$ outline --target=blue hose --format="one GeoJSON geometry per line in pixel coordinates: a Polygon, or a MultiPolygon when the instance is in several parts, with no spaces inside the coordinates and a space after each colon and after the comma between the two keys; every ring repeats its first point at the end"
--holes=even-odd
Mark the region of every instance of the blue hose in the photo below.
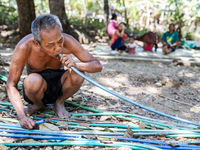
{"type": "MultiPolygon", "coordinates": [[[[41,139],[58,140],[66,140],[71,138],[75,138],[79,137],[80,142],[83,136],[79,134],[84,134],[84,132],[80,133],[81,132],[73,132],[53,131],[48,131],[32,130],[22,129],[20,130],[0,130],[0,132],[6,132],[4,133],[0,133],[0,136],[14,137],[23,138],[28,138],[41,139]],[[21,133],[21,134],[4,134],[6,133],[21,133]],[[39,136],[36,134],[44,135],[46,136],[44,136],[39,136]],[[35,134],[33,135],[24,135],[25,134],[35,134]],[[45,135],[49,135],[47,136],[45,135]]],[[[167,143],[159,141],[154,141],[138,139],[121,137],[117,137],[118,140],[127,141],[137,142],[144,143],[154,144],[161,145],[166,145],[164,146],[166,147],[161,146],[157,146],[155,147],[167,149],[172,149],[172,147],[171,146],[165,146],[170,143],[167,143]]],[[[190,148],[192,149],[196,149],[196,148],[200,149],[200,147],[198,146],[193,145],[177,144],[178,146],[182,146],[174,149],[185,149],[184,147],[190,148]]],[[[5,124],[6,127],[9,128],[8,124],[5,124]]],[[[111,136],[104,136],[105,137],[111,138],[111,136]]],[[[19,126],[17,125],[12,125],[15,126],[19,126]]],[[[169,142],[172,143],[176,143],[174,142],[169,142]]],[[[97,135],[101,135],[99,134],[97,133],[97,135]]],[[[84,138],[82,141],[85,140],[84,138]]],[[[193,141],[194,143],[196,142],[194,141],[193,141]]],[[[106,135],[106,133],[104,134],[106,135]]]]}
{"type": "MultiPolygon", "coordinates": [[[[88,139],[81,138],[77,138],[74,136],[48,136],[32,135],[16,134],[10,134],[0,133],[0,136],[8,137],[21,138],[25,138],[40,139],[57,140],[69,140],[71,139],[77,141],[96,142],[100,142],[98,140],[88,139]]],[[[178,147],[164,146],[162,146],[159,144],[165,145],[167,144],[163,142],[154,142],[154,143],[159,145],[149,145],[149,146],[165,149],[188,149],[186,150],[195,149],[200,149],[200,147],[199,146],[191,145],[178,145],[182,147],[178,147]]],[[[128,141],[144,143],[149,143],[154,144],[151,142],[146,141],[148,140],[142,140],[144,141],[137,139],[139,140],[135,140],[130,138],[117,137],[118,139],[119,140],[128,141]]],[[[128,145],[132,146],[131,145],[133,144],[129,143],[113,142],[113,144],[120,144],[118,143],[128,145]]],[[[4,132],[10,131],[8,130],[4,132]]]]}
{"type": "MultiPolygon", "coordinates": [[[[4,124],[6,125],[2,127],[9,128],[10,130],[0,130],[0,132],[11,133],[18,133],[18,135],[12,134],[10,134],[6,135],[2,133],[2,134],[0,133],[1,136],[20,137],[19,138],[25,137],[23,138],[30,138],[34,137],[29,135],[25,136],[19,135],[20,134],[31,134],[38,135],[36,134],[42,135],[46,135],[44,136],[34,136],[35,139],[50,139],[65,140],[65,137],[73,138],[77,138],[77,137],[81,138],[84,137],[80,134],[86,134],[86,132],[74,132],[56,131],[49,131],[31,130],[24,129],[16,130],[11,130],[8,124],[4,124]],[[47,135],[49,136],[46,136],[47,135]]],[[[163,142],[159,141],[154,141],[139,139],[129,138],[121,137],[117,137],[118,140],[128,141],[144,143],[154,144],[163,145],[167,145],[171,143],[175,143],[180,146],[184,147],[188,147],[199,148],[199,146],[191,145],[179,144],[175,141],[168,143],[163,142]]],[[[104,134],[99,134],[97,131],[95,134],[106,137],[111,138],[105,131],[104,134]]],[[[197,144],[200,142],[196,141],[193,141],[189,143],[192,144],[197,144]]],[[[17,125],[12,125],[15,126],[19,126],[17,125]]],[[[138,133],[133,133],[136,134],[138,133]]],[[[2,128],[1,126],[0,128],[2,128]]],[[[90,134],[92,134],[91,132],[90,134]]]]}
{"type": "Polygon", "coordinates": [[[71,66],[71,69],[75,72],[80,76],[89,82],[103,90],[119,98],[132,104],[144,109],[157,114],[171,119],[186,123],[198,126],[200,126],[200,123],[198,123],[190,121],[176,117],[172,116],[168,114],[163,113],[152,109],[143,105],[133,101],[121,95],[106,88],[94,81],[89,78],[76,69],[75,67],[71,66]]]}
{"type": "MultiPolygon", "coordinates": [[[[11,124],[0,123],[0,126],[6,126],[18,128],[22,128],[21,125],[11,124]]],[[[36,126],[37,125],[45,123],[46,121],[44,118],[43,120],[35,121],[36,126]]]]}

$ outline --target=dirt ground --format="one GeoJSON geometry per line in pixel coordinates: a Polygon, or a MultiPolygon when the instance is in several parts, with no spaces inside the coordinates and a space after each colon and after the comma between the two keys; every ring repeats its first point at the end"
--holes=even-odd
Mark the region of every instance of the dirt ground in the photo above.
{"type": "MultiPolygon", "coordinates": [[[[191,112],[190,109],[195,106],[199,107],[200,95],[200,68],[197,66],[177,66],[172,63],[165,64],[156,62],[152,63],[151,62],[131,61],[109,60],[100,60],[104,68],[101,73],[91,74],[86,75],[95,81],[96,81],[102,85],[134,101],[159,111],[175,116],[193,121],[200,122],[198,113],[191,112]],[[162,84],[161,88],[158,83],[162,84]]],[[[126,112],[142,115],[154,118],[166,119],[160,116],[156,115],[138,107],[117,98],[108,94],[96,87],[85,81],[79,93],[87,92],[90,96],[92,92],[94,97],[101,97],[95,102],[98,109],[102,109],[115,111],[126,112]]],[[[88,103],[91,105],[93,103],[88,103]]]]}
{"type": "MultiPolygon", "coordinates": [[[[161,112],[200,123],[198,108],[200,101],[200,70],[199,66],[187,66],[177,65],[173,63],[145,62],[139,61],[113,60],[99,59],[103,66],[103,69],[101,73],[96,73],[92,74],[86,73],[86,76],[106,87],[111,90],[134,101],[161,112]],[[196,113],[194,111],[195,109],[196,113]]],[[[119,112],[126,112],[140,115],[153,118],[173,121],[166,118],[149,112],[113,96],[98,88],[86,81],[84,81],[83,85],[79,91],[72,98],[74,102],[78,102],[82,105],[102,110],[112,111],[119,112]]],[[[8,50],[2,49],[0,51],[1,55],[1,59],[10,62],[12,55],[12,49],[8,50]]],[[[9,69],[6,67],[1,66],[1,74],[8,76],[8,73],[4,69],[9,69]]],[[[5,89],[3,89],[3,85],[1,85],[1,93],[5,93],[5,89]]],[[[24,70],[23,74],[21,81],[26,76],[24,70]]],[[[4,100],[7,99],[5,96],[0,99],[4,100]]],[[[76,147],[72,147],[71,149],[76,149],[76,147]]],[[[110,147],[105,149],[111,149],[110,147]]]]}

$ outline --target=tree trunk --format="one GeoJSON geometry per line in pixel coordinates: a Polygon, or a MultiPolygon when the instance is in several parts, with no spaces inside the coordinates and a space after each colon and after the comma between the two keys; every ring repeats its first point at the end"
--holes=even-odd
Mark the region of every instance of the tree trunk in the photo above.
{"type": "Polygon", "coordinates": [[[20,38],[22,38],[28,34],[31,33],[31,24],[32,22],[35,18],[35,8],[34,1],[32,0],[17,0],[18,10],[18,23],[20,35],[20,38]]]}
{"type": "Polygon", "coordinates": [[[55,15],[58,16],[62,24],[63,30],[63,32],[71,35],[76,39],[78,40],[78,35],[72,27],[70,27],[70,23],[69,22],[66,14],[64,0],[49,0],[49,3],[50,13],[55,15]]]}
{"type": "Polygon", "coordinates": [[[109,18],[109,9],[108,0],[104,0],[104,10],[105,18],[104,16],[105,20],[104,18],[105,22],[105,26],[107,27],[108,26],[109,18]]]}
{"type": "Polygon", "coordinates": [[[124,12],[125,14],[125,20],[128,28],[129,24],[129,20],[127,16],[127,11],[126,7],[125,0],[123,0],[123,4],[125,8],[124,12]]]}

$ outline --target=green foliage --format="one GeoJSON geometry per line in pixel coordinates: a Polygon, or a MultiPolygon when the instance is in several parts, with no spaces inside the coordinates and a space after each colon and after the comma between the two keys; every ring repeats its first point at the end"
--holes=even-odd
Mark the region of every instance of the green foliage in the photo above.
{"type": "Polygon", "coordinates": [[[90,18],[82,18],[84,19],[80,18],[82,19],[76,18],[70,18],[69,20],[70,24],[74,26],[78,29],[84,31],[88,34],[90,34],[90,32],[91,30],[96,31],[97,35],[101,36],[105,35],[106,31],[105,27],[104,26],[104,22],[99,20],[100,19],[90,18]]]}
{"type": "Polygon", "coordinates": [[[16,2],[13,0],[4,0],[0,2],[0,15],[1,13],[0,21],[0,25],[6,24],[7,25],[17,25],[17,15],[18,17],[16,6],[16,2]]]}
{"type": "Polygon", "coordinates": [[[40,14],[45,14],[49,12],[50,12],[49,7],[48,0],[36,0],[34,1],[35,7],[35,12],[37,16],[40,14]]]}
{"type": "MultiPolygon", "coordinates": [[[[121,13],[121,17],[118,18],[118,22],[125,21],[125,7],[126,5],[127,18],[129,21],[126,31],[129,34],[133,32],[137,34],[141,35],[150,30],[162,32],[165,30],[162,26],[168,24],[172,22],[178,26],[177,31],[180,34],[182,34],[183,38],[190,39],[198,39],[194,36],[199,23],[200,13],[200,0],[161,0],[163,1],[157,0],[109,0],[109,7],[113,9],[116,12],[121,13]],[[158,29],[156,22],[158,19],[160,23],[158,29]],[[153,23],[155,27],[151,28],[150,27],[153,23]]],[[[104,23],[100,17],[104,16],[103,1],[95,0],[65,0],[66,13],[67,13],[70,23],[80,30],[82,30],[88,33],[92,30],[96,31],[99,36],[106,34],[106,28],[104,23]]],[[[8,24],[17,25],[17,7],[16,0],[0,0],[0,25],[5,24],[10,25],[8,24]]],[[[48,0],[34,0],[36,8],[35,8],[37,16],[44,13],[49,13],[49,7],[48,0]]]]}

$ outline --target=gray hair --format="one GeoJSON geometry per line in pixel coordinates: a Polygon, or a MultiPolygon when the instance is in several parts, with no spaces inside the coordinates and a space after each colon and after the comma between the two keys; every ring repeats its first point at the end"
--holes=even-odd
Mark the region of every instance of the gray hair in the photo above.
{"type": "Polygon", "coordinates": [[[41,44],[41,36],[40,32],[43,30],[49,31],[47,30],[52,29],[57,25],[61,28],[60,29],[62,33],[62,26],[60,21],[58,17],[54,15],[50,14],[42,14],[44,15],[40,15],[32,22],[31,29],[33,35],[35,40],[40,44],[41,44]]]}

